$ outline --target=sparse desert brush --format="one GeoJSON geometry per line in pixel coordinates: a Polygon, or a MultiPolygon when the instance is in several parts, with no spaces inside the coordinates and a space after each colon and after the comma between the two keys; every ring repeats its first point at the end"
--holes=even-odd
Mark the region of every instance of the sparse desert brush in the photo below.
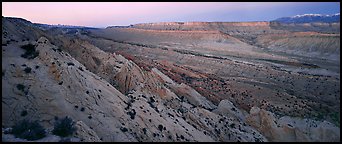
{"type": "Polygon", "coordinates": [[[43,126],[42,126],[36,121],[32,122],[25,119],[26,120],[23,120],[14,125],[12,130],[12,134],[16,136],[15,137],[21,138],[29,140],[37,140],[42,138],[46,136],[46,132],[43,126]]]}
{"type": "Polygon", "coordinates": [[[39,55],[39,53],[40,52],[36,51],[35,46],[36,45],[28,44],[26,45],[21,46],[22,49],[26,50],[24,54],[21,55],[21,57],[29,59],[33,59],[39,55]]]}
{"type": "Polygon", "coordinates": [[[68,62],[67,65],[69,66],[71,66],[69,65],[74,66],[74,63],[70,62],[68,62]]]}
{"type": "Polygon", "coordinates": [[[57,119],[54,125],[54,129],[53,129],[52,133],[59,136],[64,137],[71,135],[76,131],[75,122],[70,118],[66,116],[65,118],[59,120],[57,119]]]}
{"type": "Polygon", "coordinates": [[[31,68],[29,67],[27,67],[23,70],[27,73],[31,73],[31,68]]]}

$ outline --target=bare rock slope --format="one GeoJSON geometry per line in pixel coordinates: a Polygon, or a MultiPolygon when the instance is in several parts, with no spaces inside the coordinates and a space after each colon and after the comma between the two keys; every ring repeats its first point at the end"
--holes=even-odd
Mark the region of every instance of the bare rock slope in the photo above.
{"type": "Polygon", "coordinates": [[[135,64],[119,55],[102,53],[97,47],[91,47],[92,55],[87,55],[98,59],[105,58],[109,61],[105,64],[117,67],[114,77],[119,74],[120,78],[113,78],[118,85],[128,85],[122,91],[129,91],[124,95],[104,79],[91,72],[68,53],[52,44],[45,37],[41,37],[36,41],[13,42],[3,47],[3,81],[2,122],[3,127],[10,127],[20,120],[24,119],[37,120],[50,130],[56,117],[69,116],[78,122],[77,124],[83,126],[75,137],[80,137],[81,141],[131,141],[253,141],[258,140],[267,141],[262,135],[249,126],[242,126],[243,122],[228,116],[221,116],[211,112],[207,109],[216,107],[190,87],[184,85],[177,85],[173,88],[168,88],[160,76],[154,72],[143,71],[135,64]],[[25,52],[19,47],[30,43],[35,45],[35,49],[40,54],[32,59],[27,59],[20,56],[25,52]],[[94,132],[91,138],[83,133],[88,127],[94,132]],[[142,82],[127,78],[135,73],[142,82]],[[230,128],[225,127],[232,122],[238,127],[230,128]],[[134,82],[138,84],[133,86],[128,84],[134,82]],[[184,100],[180,95],[184,95],[184,100]],[[23,115],[23,111],[28,114],[23,115]],[[125,77],[124,81],[121,77],[125,77]]]}

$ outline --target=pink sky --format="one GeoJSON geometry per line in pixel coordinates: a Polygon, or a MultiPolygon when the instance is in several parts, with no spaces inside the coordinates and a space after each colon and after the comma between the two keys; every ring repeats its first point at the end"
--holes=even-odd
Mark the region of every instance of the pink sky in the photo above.
{"type": "Polygon", "coordinates": [[[219,8],[223,6],[213,3],[209,3],[205,4],[197,3],[141,3],[138,2],[134,3],[124,3],[114,2],[116,3],[105,2],[95,3],[91,2],[83,3],[71,2],[63,3],[43,2],[39,3],[25,2],[2,2],[2,12],[4,16],[20,17],[25,18],[31,21],[42,23],[52,23],[56,24],[59,23],[77,25],[93,25],[104,23],[108,22],[108,24],[118,24],[123,23],[119,21],[130,21],[130,19],[152,19],[152,20],[156,17],[168,14],[168,15],[172,14],[172,13],[176,15],[181,13],[186,14],[195,10],[191,10],[195,7],[204,11],[209,7],[214,7],[219,8]]]}
{"type": "MultiPolygon", "coordinates": [[[[184,2],[180,3],[172,2],[174,3],[164,2],[160,3],[152,2],[132,2],[126,3],[120,2],[84,2],[80,3],[70,2],[2,2],[2,15],[8,17],[20,17],[36,23],[57,24],[103,27],[114,25],[125,25],[149,22],[174,21],[210,21],[239,20],[239,18],[246,18],[247,15],[257,20],[258,12],[264,11],[268,9],[273,10],[271,9],[277,10],[278,7],[283,7],[295,5],[299,3],[245,3],[219,3],[215,2],[198,3],[184,2]]],[[[266,14],[270,15],[268,19],[277,17],[271,12],[266,12],[266,14]]],[[[301,13],[292,13],[296,15],[301,13]]],[[[287,13],[284,11],[283,15],[287,13]]]]}

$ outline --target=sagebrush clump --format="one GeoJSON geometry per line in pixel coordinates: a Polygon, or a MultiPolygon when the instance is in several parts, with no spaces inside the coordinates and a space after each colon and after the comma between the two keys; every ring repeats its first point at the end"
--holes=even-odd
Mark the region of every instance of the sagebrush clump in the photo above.
{"type": "Polygon", "coordinates": [[[22,49],[26,50],[24,54],[21,55],[21,57],[29,59],[33,59],[38,56],[39,56],[39,52],[37,50],[36,52],[35,45],[29,44],[21,46],[22,49]]]}
{"type": "Polygon", "coordinates": [[[60,120],[56,120],[55,125],[54,123],[54,128],[52,132],[54,134],[62,137],[66,137],[73,134],[76,130],[75,123],[72,119],[66,116],[66,117],[60,120]]]}
{"type": "Polygon", "coordinates": [[[46,136],[46,132],[43,126],[42,126],[36,121],[32,122],[25,119],[19,122],[15,125],[12,128],[12,134],[16,137],[29,140],[37,140],[42,138],[46,136]]]}

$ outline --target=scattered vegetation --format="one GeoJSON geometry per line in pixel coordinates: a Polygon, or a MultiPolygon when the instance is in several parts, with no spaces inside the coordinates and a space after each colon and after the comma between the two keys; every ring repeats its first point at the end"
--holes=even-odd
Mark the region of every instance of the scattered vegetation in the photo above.
{"type": "Polygon", "coordinates": [[[257,59],[260,60],[276,63],[286,65],[301,67],[308,68],[320,68],[318,65],[305,63],[291,62],[278,60],[268,59],[257,59]]]}
{"type": "Polygon", "coordinates": [[[17,89],[21,91],[24,91],[25,86],[21,84],[17,84],[17,89]]]}
{"type": "Polygon", "coordinates": [[[129,117],[132,119],[134,119],[135,118],[136,112],[133,108],[132,110],[126,113],[131,116],[129,117]]]}
{"type": "Polygon", "coordinates": [[[22,115],[23,117],[27,115],[29,113],[25,110],[24,109],[21,113],[21,117],[22,115]]]}
{"type": "Polygon", "coordinates": [[[141,129],[143,130],[144,134],[146,134],[147,130],[146,128],[141,129]]]}
{"type": "Polygon", "coordinates": [[[82,67],[77,68],[82,71],[84,71],[82,67]]]}
{"type": "Polygon", "coordinates": [[[67,65],[70,66],[70,65],[74,66],[74,63],[70,62],[68,62],[67,65]]]}
{"type": "Polygon", "coordinates": [[[75,122],[70,118],[66,116],[66,117],[60,120],[56,120],[55,125],[54,123],[54,128],[52,132],[54,134],[59,136],[64,137],[71,135],[76,131],[75,122]]]}
{"type": "Polygon", "coordinates": [[[29,59],[33,59],[39,55],[39,53],[40,52],[36,51],[35,46],[36,45],[28,44],[26,45],[21,46],[22,49],[26,50],[24,54],[21,55],[21,57],[29,59]]]}
{"type": "Polygon", "coordinates": [[[59,48],[55,49],[57,48],[52,48],[52,51],[53,49],[56,53],[57,51],[62,52],[62,49],[59,48]]]}
{"type": "Polygon", "coordinates": [[[62,49],[61,48],[57,48],[57,51],[62,52],[62,49]]]}
{"type": "Polygon", "coordinates": [[[333,112],[335,113],[331,113],[330,116],[334,123],[339,127],[340,125],[340,117],[338,112],[333,112]]]}
{"type": "Polygon", "coordinates": [[[24,69],[25,73],[31,73],[31,70],[33,70],[29,67],[27,67],[24,69]]]}
{"type": "Polygon", "coordinates": [[[161,132],[162,131],[164,127],[162,127],[164,126],[160,124],[159,126],[158,124],[158,128],[161,132]]]}
{"type": "Polygon", "coordinates": [[[127,128],[123,127],[122,127],[119,129],[123,132],[127,132],[129,130],[127,128]]]}
{"type": "Polygon", "coordinates": [[[154,105],[154,103],[155,101],[153,97],[150,97],[150,101],[147,102],[150,106],[152,108],[157,112],[159,112],[158,108],[154,105]]]}
{"type": "Polygon", "coordinates": [[[15,137],[21,138],[29,140],[37,140],[42,138],[46,136],[46,132],[43,126],[40,125],[37,121],[31,122],[25,119],[25,120],[20,121],[20,122],[13,126],[12,133],[13,135],[14,133],[15,137]]]}
{"type": "Polygon", "coordinates": [[[231,128],[235,128],[235,124],[233,123],[229,125],[231,128]]]}
{"type": "Polygon", "coordinates": [[[101,60],[96,57],[92,57],[93,60],[97,66],[101,65],[101,60]]]}

